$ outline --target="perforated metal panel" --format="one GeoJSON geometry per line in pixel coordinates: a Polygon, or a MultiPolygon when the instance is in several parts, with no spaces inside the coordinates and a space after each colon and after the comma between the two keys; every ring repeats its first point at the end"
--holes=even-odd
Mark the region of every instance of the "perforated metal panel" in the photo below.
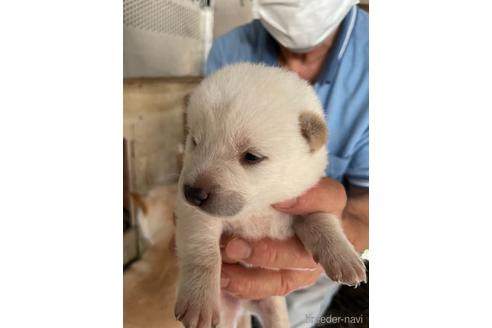
{"type": "Polygon", "coordinates": [[[131,27],[143,30],[161,33],[166,33],[200,40],[200,12],[170,1],[148,0],[126,0],[124,3],[124,22],[125,26],[131,27]]]}
{"type": "Polygon", "coordinates": [[[123,20],[124,24],[124,77],[164,77],[187,76],[202,76],[204,62],[212,41],[212,25],[213,21],[212,10],[201,1],[183,0],[124,0],[123,20]]]}

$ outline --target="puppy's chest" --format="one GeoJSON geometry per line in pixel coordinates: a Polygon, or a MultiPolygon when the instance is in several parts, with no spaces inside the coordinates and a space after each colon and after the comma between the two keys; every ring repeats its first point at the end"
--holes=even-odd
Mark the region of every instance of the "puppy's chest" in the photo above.
{"type": "Polygon", "coordinates": [[[285,239],[294,235],[294,232],[292,228],[292,216],[290,215],[271,210],[252,216],[231,219],[224,222],[224,233],[231,234],[248,239],[259,239],[267,237],[274,239],[285,239]]]}

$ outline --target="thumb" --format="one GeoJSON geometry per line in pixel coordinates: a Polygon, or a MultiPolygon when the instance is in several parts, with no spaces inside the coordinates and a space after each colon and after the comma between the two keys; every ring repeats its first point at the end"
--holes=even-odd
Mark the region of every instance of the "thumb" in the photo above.
{"type": "Polygon", "coordinates": [[[277,209],[282,210],[288,210],[293,209],[297,207],[298,201],[300,197],[296,197],[285,201],[274,204],[272,206],[277,209]]]}
{"type": "Polygon", "coordinates": [[[344,187],[339,183],[333,180],[324,178],[318,184],[313,187],[300,196],[280,203],[273,204],[272,207],[282,212],[297,215],[304,215],[317,212],[321,212],[334,213],[338,215],[343,211],[346,203],[346,195],[344,187]]]}
{"type": "Polygon", "coordinates": [[[298,197],[274,204],[273,203],[272,207],[282,212],[297,215],[308,214],[314,212],[311,203],[313,203],[304,195],[298,197]]]}

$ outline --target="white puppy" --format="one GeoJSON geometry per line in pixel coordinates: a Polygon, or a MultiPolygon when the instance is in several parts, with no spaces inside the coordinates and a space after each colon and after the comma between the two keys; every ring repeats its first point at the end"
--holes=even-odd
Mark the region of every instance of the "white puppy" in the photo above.
{"type": "Polygon", "coordinates": [[[221,292],[220,285],[221,259],[219,240],[223,233],[233,234],[251,240],[262,238],[284,239],[296,235],[333,280],[348,284],[356,284],[366,279],[364,265],[343,232],[338,217],[324,212],[300,217],[294,217],[274,210],[271,205],[300,195],[323,178],[327,162],[327,131],[320,102],[310,85],[293,73],[277,68],[243,63],[225,67],[203,81],[191,94],[187,108],[189,134],[186,141],[184,163],[178,186],[176,239],[180,270],[177,301],[175,311],[176,317],[187,327],[209,327],[214,326],[235,327],[238,315],[245,307],[259,315],[264,327],[288,327],[286,307],[283,297],[273,297],[257,301],[241,301],[221,292]]]}

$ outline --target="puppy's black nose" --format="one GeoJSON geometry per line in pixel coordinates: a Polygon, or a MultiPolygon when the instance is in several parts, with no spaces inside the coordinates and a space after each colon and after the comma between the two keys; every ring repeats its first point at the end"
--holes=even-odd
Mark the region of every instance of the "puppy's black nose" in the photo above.
{"type": "Polygon", "coordinates": [[[207,199],[208,197],[208,193],[204,190],[200,188],[196,188],[186,184],[184,186],[184,195],[187,201],[194,205],[199,206],[203,204],[207,199]]]}

